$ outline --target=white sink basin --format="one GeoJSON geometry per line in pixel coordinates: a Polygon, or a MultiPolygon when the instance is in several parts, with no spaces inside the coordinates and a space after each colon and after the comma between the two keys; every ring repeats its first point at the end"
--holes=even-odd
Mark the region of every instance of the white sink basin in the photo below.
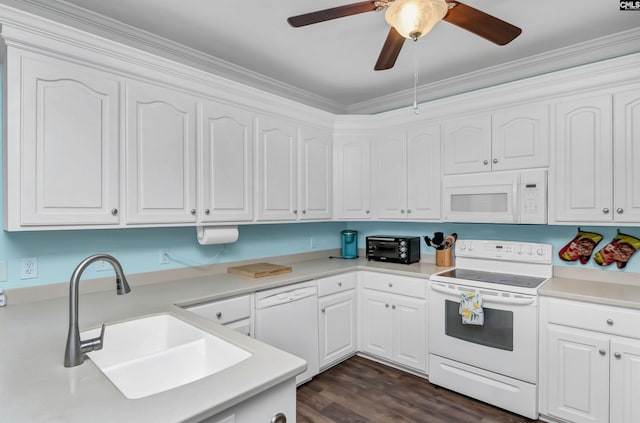
{"type": "MultiPolygon", "coordinates": [[[[138,399],[184,385],[228,368],[250,357],[251,353],[168,314],[163,314],[105,326],[104,345],[102,350],[90,352],[86,354],[128,399],[138,399]]],[[[81,333],[81,339],[91,338],[99,335],[99,328],[81,333]]]]}

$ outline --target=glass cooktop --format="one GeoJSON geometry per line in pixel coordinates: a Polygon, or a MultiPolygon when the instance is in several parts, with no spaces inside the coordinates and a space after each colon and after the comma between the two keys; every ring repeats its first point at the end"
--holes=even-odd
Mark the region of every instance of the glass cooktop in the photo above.
{"type": "Polygon", "coordinates": [[[455,268],[438,274],[438,276],[464,280],[475,281],[527,288],[536,288],[548,279],[545,278],[492,272],[467,269],[455,268]]]}

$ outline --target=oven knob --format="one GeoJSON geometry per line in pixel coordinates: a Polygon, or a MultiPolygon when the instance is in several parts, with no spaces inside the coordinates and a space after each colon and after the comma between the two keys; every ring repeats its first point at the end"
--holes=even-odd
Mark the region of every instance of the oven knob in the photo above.
{"type": "Polygon", "coordinates": [[[522,246],[518,246],[516,250],[516,252],[519,256],[520,255],[524,253],[524,248],[522,246]]]}
{"type": "Polygon", "coordinates": [[[407,250],[407,248],[405,247],[401,247],[399,248],[400,252],[406,252],[407,250]]]}
{"type": "Polygon", "coordinates": [[[539,256],[541,256],[545,253],[544,252],[543,248],[538,248],[537,251],[536,251],[539,256]]]}
{"type": "Polygon", "coordinates": [[[462,243],[457,244],[459,249],[462,251],[466,249],[466,243],[462,242],[462,243]]]}
{"type": "Polygon", "coordinates": [[[406,246],[406,242],[405,241],[401,241],[400,244],[401,248],[403,246],[406,246]]]}
{"type": "Polygon", "coordinates": [[[401,253],[400,256],[400,258],[405,259],[407,257],[406,253],[401,253]]]}

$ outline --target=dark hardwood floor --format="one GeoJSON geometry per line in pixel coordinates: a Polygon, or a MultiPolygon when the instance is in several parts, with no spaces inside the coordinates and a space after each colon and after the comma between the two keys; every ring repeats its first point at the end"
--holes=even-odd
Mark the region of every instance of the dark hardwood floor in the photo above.
{"type": "Polygon", "coordinates": [[[427,380],[375,362],[356,356],[324,372],[298,388],[297,395],[297,423],[332,423],[409,423],[493,423],[538,422],[494,407],[429,383],[427,380]]]}

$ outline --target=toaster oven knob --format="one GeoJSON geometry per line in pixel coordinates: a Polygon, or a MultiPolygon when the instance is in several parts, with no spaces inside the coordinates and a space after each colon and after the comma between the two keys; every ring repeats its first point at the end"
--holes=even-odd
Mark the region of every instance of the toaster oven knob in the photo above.
{"type": "Polygon", "coordinates": [[[405,247],[400,247],[399,250],[401,252],[406,252],[407,250],[407,248],[405,247]]]}
{"type": "Polygon", "coordinates": [[[401,253],[400,256],[403,260],[404,259],[407,257],[406,253],[401,253]]]}
{"type": "Polygon", "coordinates": [[[400,244],[401,248],[403,246],[406,246],[406,242],[405,241],[401,241],[400,244]]]}

